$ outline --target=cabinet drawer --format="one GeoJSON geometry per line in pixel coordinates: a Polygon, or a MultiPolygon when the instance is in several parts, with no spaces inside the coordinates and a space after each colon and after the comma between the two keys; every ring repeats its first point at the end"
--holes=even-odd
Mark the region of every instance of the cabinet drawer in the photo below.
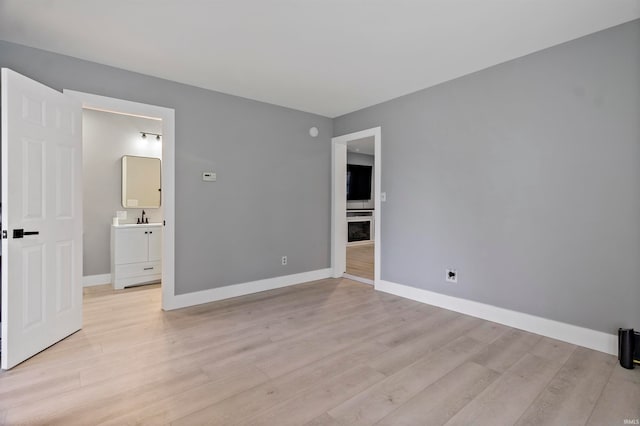
{"type": "Polygon", "coordinates": [[[115,273],[117,278],[123,278],[157,274],[161,274],[161,264],[160,260],[155,262],[144,262],[132,264],[118,265],[115,266],[115,273]]]}

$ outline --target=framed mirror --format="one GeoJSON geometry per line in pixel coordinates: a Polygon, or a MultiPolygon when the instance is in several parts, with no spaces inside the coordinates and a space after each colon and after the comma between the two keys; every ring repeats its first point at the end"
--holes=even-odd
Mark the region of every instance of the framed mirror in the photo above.
{"type": "Polygon", "coordinates": [[[157,158],[142,157],[134,156],[122,156],[122,204],[124,208],[159,208],[161,201],[161,160],[157,158]]]}

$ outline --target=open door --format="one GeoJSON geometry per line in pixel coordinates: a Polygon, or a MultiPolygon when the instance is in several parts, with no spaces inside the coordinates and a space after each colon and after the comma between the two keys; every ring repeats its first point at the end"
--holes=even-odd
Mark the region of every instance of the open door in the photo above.
{"type": "Polygon", "coordinates": [[[82,179],[81,104],[70,97],[3,67],[1,71],[2,179],[2,294],[1,318],[2,328],[1,369],[9,369],[78,330],[82,327],[82,179]]]}

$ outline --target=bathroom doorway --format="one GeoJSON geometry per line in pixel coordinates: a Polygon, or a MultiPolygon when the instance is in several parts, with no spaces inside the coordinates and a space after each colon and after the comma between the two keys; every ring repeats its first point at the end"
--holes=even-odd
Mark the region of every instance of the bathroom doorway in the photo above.
{"type": "Polygon", "coordinates": [[[165,108],[66,90],[62,93],[7,68],[2,68],[2,171],[5,178],[1,183],[3,233],[0,304],[1,308],[0,368],[8,369],[81,329],[82,324],[82,191],[83,183],[81,131],[81,108],[120,113],[162,120],[164,166],[162,171],[163,239],[159,252],[164,260],[160,276],[162,280],[162,309],[176,308],[174,289],[174,162],[174,109],[165,108]]]}
{"type": "MultiPolygon", "coordinates": [[[[116,276],[117,289],[161,282],[162,290],[162,309],[167,310],[172,309],[174,294],[174,166],[174,109],[66,90],[65,93],[81,101],[83,108],[83,134],[84,210],[83,240],[85,247],[83,255],[83,285],[89,292],[115,285],[112,272],[117,270],[125,273],[116,276]],[[161,162],[160,171],[159,205],[138,204],[140,197],[123,196],[123,179],[127,179],[125,170],[142,160],[155,160],[161,162]],[[134,256],[119,267],[112,262],[112,241],[115,228],[127,235],[140,231],[148,246],[142,249],[152,258],[136,259],[137,252],[120,254],[115,257],[134,256]],[[145,276],[130,271],[130,264],[142,272],[154,268],[161,270],[145,276]],[[157,239],[158,231],[162,233],[162,238],[157,239]],[[137,222],[146,222],[139,226],[137,222]]],[[[122,246],[128,250],[141,242],[137,240],[125,240],[122,246]]],[[[140,175],[147,180],[148,172],[144,171],[140,175]]],[[[133,179],[131,170],[129,180],[133,179]]]]}
{"type": "MultiPolygon", "coordinates": [[[[137,224],[154,224],[138,232],[155,232],[154,236],[162,233],[163,207],[161,200],[162,137],[162,120],[86,108],[82,110],[83,177],[83,285],[85,289],[112,284],[114,289],[159,282],[161,255],[156,255],[153,262],[144,262],[139,271],[130,270],[127,274],[128,281],[111,275],[119,266],[113,264],[112,239],[113,226],[118,233],[121,227],[137,224]],[[137,194],[125,196],[126,190],[124,183],[135,187],[137,194]]],[[[153,241],[157,254],[161,251],[161,238],[153,241]]],[[[133,259],[125,260],[123,264],[130,264],[133,259]]]]}

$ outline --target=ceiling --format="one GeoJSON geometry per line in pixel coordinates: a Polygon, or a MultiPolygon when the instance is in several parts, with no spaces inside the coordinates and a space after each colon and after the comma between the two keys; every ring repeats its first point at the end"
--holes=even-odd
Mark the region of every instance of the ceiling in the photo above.
{"type": "Polygon", "coordinates": [[[440,83],[457,77],[640,17],[640,0],[238,0],[0,0],[0,39],[218,91],[332,117],[338,116],[440,83]]]}

